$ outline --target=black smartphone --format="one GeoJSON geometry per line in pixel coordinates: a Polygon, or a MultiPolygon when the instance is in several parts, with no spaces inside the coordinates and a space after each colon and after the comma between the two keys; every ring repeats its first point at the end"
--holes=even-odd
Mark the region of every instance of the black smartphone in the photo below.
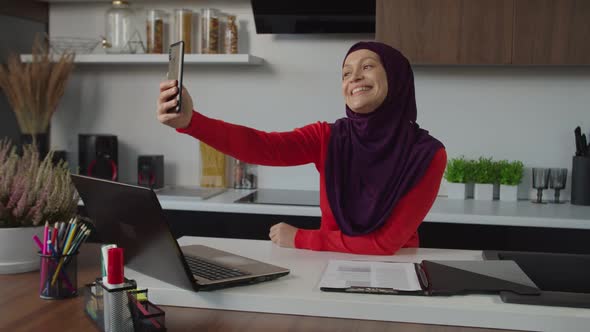
{"type": "Polygon", "coordinates": [[[175,112],[177,113],[181,112],[182,98],[183,67],[184,57],[184,41],[180,41],[170,45],[169,50],[169,56],[168,79],[171,80],[176,80],[177,82],[178,93],[175,98],[176,98],[178,103],[176,107],[172,108],[167,112],[171,113],[175,112]]]}

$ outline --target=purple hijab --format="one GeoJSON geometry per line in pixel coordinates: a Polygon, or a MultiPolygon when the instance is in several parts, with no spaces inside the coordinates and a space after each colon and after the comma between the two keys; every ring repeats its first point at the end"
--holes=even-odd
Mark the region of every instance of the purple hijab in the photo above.
{"type": "Polygon", "coordinates": [[[351,236],[367,234],[381,227],[386,221],[399,200],[418,183],[425,173],[436,151],[443,147],[442,143],[430,135],[416,123],[417,112],[415,98],[413,74],[409,61],[397,50],[387,45],[376,42],[359,42],[351,47],[347,54],[360,49],[367,49],[379,55],[387,75],[388,85],[388,93],[383,103],[373,112],[366,114],[357,114],[346,105],[346,118],[339,119],[332,126],[325,169],[327,197],[337,223],[344,234],[351,236]]]}

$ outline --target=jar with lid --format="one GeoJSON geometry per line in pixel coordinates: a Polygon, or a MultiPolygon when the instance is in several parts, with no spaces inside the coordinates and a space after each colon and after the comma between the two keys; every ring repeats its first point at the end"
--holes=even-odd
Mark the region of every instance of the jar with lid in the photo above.
{"type": "Polygon", "coordinates": [[[147,47],[147,53],[164,53],[166,45],[168,44],[166,36],[168,35],[168,15],[165,11],[157,9],[149,9],[147,15],[146,25],[147,47]]]}
{"type": "Polygon", "coordinates": [[[233,188],[238,189],[257,189],[257,169],[256,165],[246,163],[235,158],[233,168],[233,188]]]}
{"type": "Polygon", "coordinates": [[[110,46],[106,50],[107,53],[128,53],[129,48],[128,43],[131,38],[132,32],[133,11],[129,7],[129,2],[116,0],[112,2],[111,9],[108,9],[105,16],[106,20],[106,40],[110,46]]]}
{"type": "Polygon", "coordinates": [[[202,40],[201,49],[203,54],[217,54],[219,51],[219,18],[217,10],[212,8],[202,8],[201,18],[202,26],[201,30],[202,34],[202,40]]]}
{"type": "Polygon", "coordinates": [[[193,42],[193,11],[189,9],[174,9],[174,16],[175,20],[174,25],[174,39],[172,42],[184,41],[184,53],[193,53],[194,50],[192,40],[193,42]]]}
{"type": "Polygon", "coordinates": [[[223,54],[238,54],[238,33],[236,21],[236,15],[226,15],[224,21],[224,35],[223,54]]]}

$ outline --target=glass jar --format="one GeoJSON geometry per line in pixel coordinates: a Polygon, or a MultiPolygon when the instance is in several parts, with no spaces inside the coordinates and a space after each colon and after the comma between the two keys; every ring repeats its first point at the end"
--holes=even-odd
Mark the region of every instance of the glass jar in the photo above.
{"type": "Polygon", "coordinates": [[[224,30],[225,30],[224,37],[224,41],[223,54],[238,54],[238,33],[236,21],[236,15],[227,15],[225,18],[224,30]]]}
{"type": "Polygon", "coordinates": [[[150,9],[147,14],[146,26],[147,46],[147,53],[165,53],[166,49],[165,48],[167,44],[166,36],[168,35],[168,15],[165,11],[156,9],[150,9]]]}
{"type": "Polygon", "coordinates": [[[129,53],[128,43],[132,34],[132,29],[133,13],[127,1],[120,1],[116,0],[112,2],[111,8],[107,10],[105,17],[106,17],[106,39],[110,47],[106,48],[107,53],[129,53]]]}
{"type": "Polygon", "coordinates": [[[203,8],[201,14],[202,30],[201,28],[202,36],[202,40],[201,49],[203,54],[217,54],[219,51],[219,19],[218,14],[216,9],[210,8],[203,8]]]}
{"type": "Polygon", "coordinates": [[[257,189],[257,169],[256,165],[246,163],[235,158],[233,168],[233,188],[238,189],[257,189]]]}
{"type": "Polygon", "coordinates": [[[184,53],[193,53],[193,28],[193,14],[192,10],[188,9],[175,9],[174,13],[175,21],[174,25],[175,27],[174,38],[173,42],[184,41],[184,53]]]}

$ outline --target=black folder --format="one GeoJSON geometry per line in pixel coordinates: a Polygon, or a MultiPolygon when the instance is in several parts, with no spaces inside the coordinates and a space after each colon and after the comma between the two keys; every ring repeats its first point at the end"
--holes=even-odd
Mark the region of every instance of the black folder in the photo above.
{"type": "MultiPolygon", "coordinates": [[[[350,285],[346,287],[320,287],[322,291],[380,294],[442,296],[476,293],[498,293],[504,291],[527,295],[540,295],[540,290],[535,284],[514,261],[473,261],[425,260],[420,263],[414,263],[415,270],[421,289],[415,290],[402,290],[390,288],[350,285]]],[[[390,264],[400,264],[394,262],[390,264]]]]}
{"type": "Polygon", "coordinates": [[[586,308],[590,308],[590,266],[590,255],[586,254],[549,253],[539,252],[498,251],[485,250],[482,257],[486,260],[514,260],[539,288],[541,293],[537,296],[530,296],[508,292],[501,292],[500,296],[503,301],[509,303],[586,308]]]}

